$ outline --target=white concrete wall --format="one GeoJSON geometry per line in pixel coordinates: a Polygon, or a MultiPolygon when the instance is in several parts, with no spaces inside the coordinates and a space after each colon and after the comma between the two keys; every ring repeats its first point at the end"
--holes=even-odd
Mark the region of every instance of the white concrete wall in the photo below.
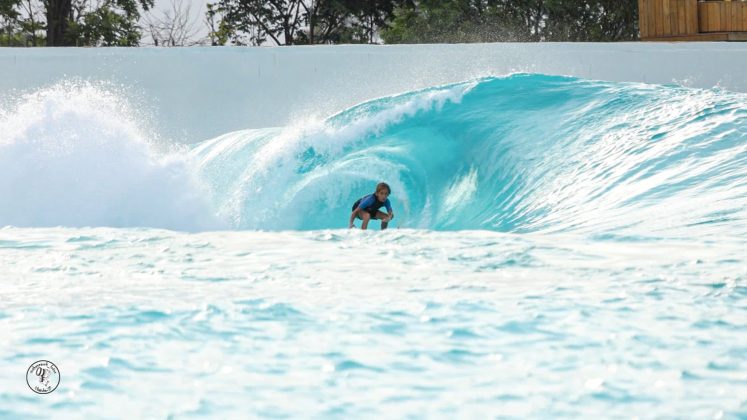
{"type": "Polygon", "coordinates": [[[155,114],[155,125],[161,136],[177,141],[194,142],[239,129],[284,125],[306,115],[325,116],[364,100],[437,84],[442,84],[488,75],[500,75],[517,71],[569,75],[595,79],[657,83],[676,82],[696,87],[719,87],[747,93],[747,43],[501,43],[489,44],[363,46],[327,46],[260,48],[217,47],[170,49],[142,48],[120,49],[116,48],[0,49],[0,99],[12,102],[20,91],[30,91],[71,77],[114,82],[132,92],[132,101],[155,114]]]}

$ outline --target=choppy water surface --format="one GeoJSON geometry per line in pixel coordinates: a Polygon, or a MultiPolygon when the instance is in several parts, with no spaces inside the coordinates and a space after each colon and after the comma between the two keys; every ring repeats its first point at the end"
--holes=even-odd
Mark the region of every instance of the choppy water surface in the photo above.
{"type": "Polygon", "coordinates": [[[0,275],[0,417],[246,417],[643,417],[745,418],[747,408],[747,96],[730,92],[520,74],[441,86],[364,103],[321,121],[304,121],[293,126],[229,133],[190,147],[160,147],[126,99],[108,86],[67,83],[29,94],[0,110],[0,227],[0,275]],[[344,230],[351,203],[381,179],[393,185],[394,229],[344,230]],[[25,383],[26,368],[40,358],[54,362],[62,373],[60,387],[49,395],[35,395],[25,383]]]}
{"type": "Polygon", "coordinates": [[[193,415],[238,416],[242,413],[271,416],[344,415],[399,416],[406,415],[625,416],[744,416],[747,391],[747,316],[744,242],[653,242],[583,241],[557,236],[504,234],[482,231],[442,232],[409,230],[367,231],[176,233],[152,230],[72,229],[2,230],[3,306],[0,321],[4,335],[2,366],[3,415],[116,415],[115,408],[137,417],[193,415]],[[63,372],[60,389],[41,398],[30,393],[22,379],[29,360],[51,358],[63,372]]]}

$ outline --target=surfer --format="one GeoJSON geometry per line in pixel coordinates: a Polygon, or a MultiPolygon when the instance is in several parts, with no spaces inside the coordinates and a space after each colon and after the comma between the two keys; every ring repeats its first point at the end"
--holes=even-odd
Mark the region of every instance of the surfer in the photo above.
{"type": "Polygon", "coordinates": [[[349,228],[355,227],[354,222],[356,217],[362,220],[361,229],[366,230],[370,219],[377,219],[381,220],[381,230],[386,229],[389,221],[393,218],[393,214],[390,202],[388,197],[392,191],[387,183],[382,182],[377,184],[375,192],[364,196],[360,198],[353,204],[352,211],[349,222],[349,228]],[[387,208],[388,214],[378,210],[383,206],[387,208]]]}

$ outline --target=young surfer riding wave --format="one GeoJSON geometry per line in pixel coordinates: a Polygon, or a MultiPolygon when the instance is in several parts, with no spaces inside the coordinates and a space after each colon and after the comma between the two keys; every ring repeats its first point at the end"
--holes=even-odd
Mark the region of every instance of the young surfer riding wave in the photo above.
{"type": "Polygon", "coordinates": [[[383,182],[377,184],[375,192],[364,196],[358,199],[352,206],[352,211],[349,222],[349,228],[355,227],[354,222],[356,217],[362,221],[361,229],[366,230],[370,219],[377,219],[381,220],[381,230],[386,229],[389,221],[393,218],[393,214],[390,202],[388,198],[391,192],[389,185],[383,182]],[[378,210],[383,206],[387,208],[388,214],[378,210]]]}

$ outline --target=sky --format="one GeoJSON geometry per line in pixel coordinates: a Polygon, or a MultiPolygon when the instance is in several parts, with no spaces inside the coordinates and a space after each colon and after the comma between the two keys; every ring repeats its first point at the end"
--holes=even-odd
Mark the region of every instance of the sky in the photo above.
{"type": "Polygon", "coordinates": [[[148,29],[148,22],[162,20],[167,13],[173,17],[172,9],[175,7],[183,13],[189,12],[189,20],[192,34],[189,38],[195,41],[207,38],[208,32],[208,28],[205,23],[205,18],[206,6],[209,0],[155,0],[154,8],[144,14],[141,18],[140,23],[143,29],[143,40],[142,45],[153,45],[153,40],[148,29]]]}

